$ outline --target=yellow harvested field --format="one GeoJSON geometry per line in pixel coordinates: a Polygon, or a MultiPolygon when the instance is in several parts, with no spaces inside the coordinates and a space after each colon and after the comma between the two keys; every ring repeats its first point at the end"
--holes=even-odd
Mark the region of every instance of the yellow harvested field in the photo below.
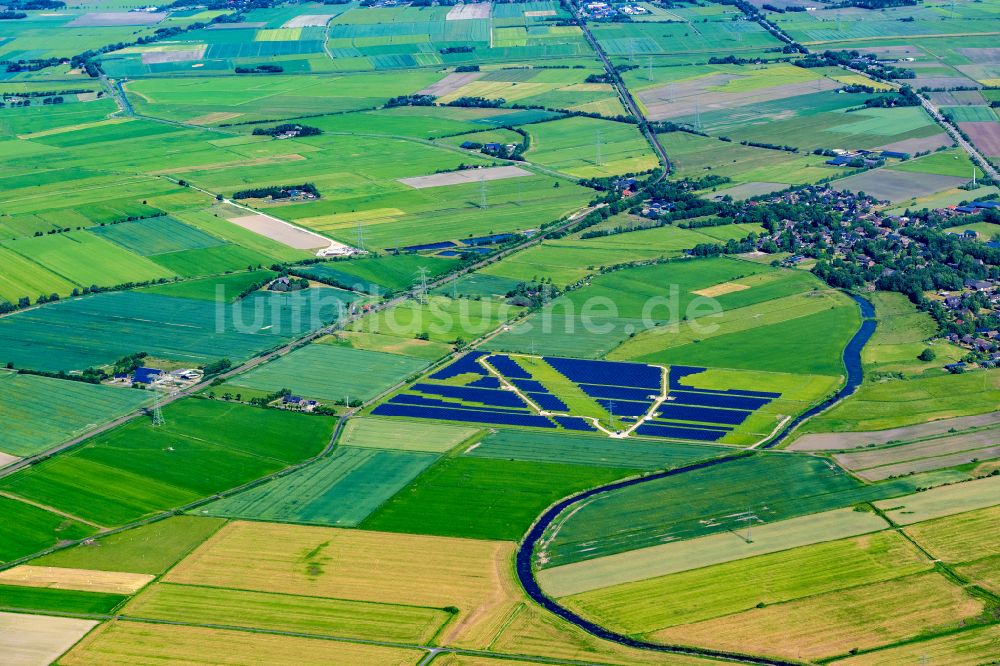
{"type": "Polygon", "coordinates": [[[0,613],[0,662],[6,666],[46,666],[60,656],[96,625],[96,621],[10,613],[0,613]]]}
{"type": "Polygon", "coordinates": [[[945,631],[959,628],[963,622],[982,613],[985,606],[937,573],[928,573],[816,596],[792,602],[770,606],[712,620],[667,629],[650,635],[654,640],[773,656],[789,659],[813,660],[845,654],[854,649],[869,649],[903,640],[931,631],[945,631]]]}
{"type": "MultiPolygon", "coordinates": [[[[531,604],[515,581],[512,563],[514,543],[264,523],[233,522],[227,525],[185,559],[163,579],[167,582],[293,594],[348,600],[458,608],[460,612],[435,640],[437,645],[518,655],[528,655],[625,665],[648,664],[696,665],[706,662],[625,648],[596,638],[531,604]]],[[[327,663],[350,663],[333,660],[327,663]]]]}
{"type": "Polygon", "coordinates": [[[523,15],[526,17],[537,17],[554,16],[558,13],[554,10],[535,10],[531,11],[525,11],[523,15]]]}
{"type": "Polygon", "coordinates": [[[249,664],[271,664],[294,663],[298,666],[341,664],[376,664],[380,666],[412,666],[426,653],[422,650],[397,648],[247,632],[192,627],[150,624],[135,622],[111,622],[89,635],[59,662],[63,666],[133,666],[170,664],[174,666],[245,666],[249,664]]]}
{"type": "Polygon", "coordinates": [[[134,594],[155,578],[153,575],[121,572],[42,566],[22,565],[0,572],[0,583],[25,586],[122,594],[134,594]]]}
{"type": "Polygon", "coordinates": [[[265,41],[298,41],[301,37],[302,27],[281,27],[283,28],[267,29],[258,30],[255,35],[254,41],[260,42],[265,41]]]}
{"type": "Polygon", "coordinates": [[[537,656],[580,663],[598,663],[627,665],[710,666],[719,662],[629,648],[600,640],[529,602],[520,605],[508,619],[501,631],[484,646],[494,652],[537,656]]]}
{"type": "Polygon", "coordinates": [[[879,501],[874,504],[896,523],[905,525],[1000,504],[1000,476],[985,478],[936,488],[926,491],[893,499],[879,501]]]}
{"type": "Polygon", "coordinates": [[[1000,594],[1000,555],[995,555],[968,564],[956,567],[957,573],[965,578],[970,582],[996,594],[1000,594]]]}
{"type": "Polygon", "coordinates": [[[260,523],[235,522],[228,524],[178,565],[164,579],[169,582],[366,601],[436,607],[456,606],[460,611],[457,620],[445,629],[444,641],[465,645],[498,624],[521,599],[509,569],[514,547],[513,543],[260,523]]]}
{"type": "Polygon", "coordinates": [[[18,135],[18,138],[28,140],[82,130],[92,129],[97,127],[120,124],[133,121],[136,118],[126,117],[116,118],[118,117],[73,125],[65,125],[22,135],[18,135]]]}
{"type": "Polygon", "coordinates": [[[502,98],[510,102],[514,102],[529,97],[542,94],[559,88],[559,84],[526,82],[484,81],[475,81],[440,97],[437,101],[443,104],[462,97],[482,97],[490,99],[502,98]]]}
{"type": "Polygon", "coordinates": [[[198,125],[205,125],[213,123],[228,121],[243,115],[242,113],[232,112],[214,112],[188,119],[187,123],[198,125]]]}
{"type": "Polygon", "coordinates": [[[989,663],[1000,653],[1000,626],[995,625],[965,631],[934,639],[913,643],[898,647],[831,662],[837,666],[885,666],[899,664],[946,664],[950,666],[976,666],[989,663]]]}
{"type": "Polygon", "coordinates": [[[984,557],[1000,553],[1000,505],[989,508],[923,522],[908,526],[904,531],[934,556],[950,563],[968,562],[984,557]]]}
{"type": "Polygon", "coordinates": [[[708,297],[714,297],[746,290],[751,286],[734,282],[725,282],[716,285],[691,292],[697,295],[708,297]]]}

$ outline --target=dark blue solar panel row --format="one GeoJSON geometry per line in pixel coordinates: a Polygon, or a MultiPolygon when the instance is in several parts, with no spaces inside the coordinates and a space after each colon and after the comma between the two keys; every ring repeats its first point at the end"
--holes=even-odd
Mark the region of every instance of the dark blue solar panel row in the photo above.
{"type": "Polygon", "coordinates": [[[755,410],[771,402],[770,398],[751,397],[686,391],[674,391],[669,393],[669,403],[680,404],[748,410],[755,410]]]}
{"type": "Polygon", "coordinates": [[[459,399],[465,401],[474,402],[502,407],[514,407],[527,408],[525,404],[518,395],[511,391],[462,387],[421,383],[414,384],[412,389],[423,393],[459,399]]]}
{"type": "Polygon", "coordinates": [[[684,405],[677,405],[665,402],[659,409],[660,418],[673,420],[690,421],[736,425],[744,422],[751,412],[704,407],[699,407],[684,405]]]}
{"type": "Polygon", "coordinates": [[[485,352],[475,351],[467,354],[429,377],[432,379],[443,380],[452,378],[462,374],[471,373],[486,375],[487,371],[477,362],[477,359],[485,355],[485,352]]]}
{"type": "Polygon", "coordinates": [[[652,403],[650,402],[638,402],[618,400],[602,399],[598,399],[597,402],[608,411],[616,416],[642,416],[648,411],[652,403]]]}
{"type": "Polygon", "coordinates": [[[572,381],[582,383],[640,387],[659,390],[661,385],[661,370],[648,365],[624,362],[587,360],[552,357],[545,357],[546,361],[558,371],[572,381]]]}
{"type": "Polygon", "coordinates": [[[495,376],[489,375],[491,376],[485,376],[467,384],[466,386],[472,388],[499,389],[501,386],[501,382],[495,376]]]}
{"type": "Polygon", "coordinates": [[[553,416],[552,418],[565,429],[570,430],[592,432],[596,432],[596,428],[589,422],[579,417],[553,416]]]}
{"type": "Polygon", "coordinates": [[[545,417],[529,414],[514,414],[510,413],[430,407],[396,404],[390,402],[378,406],[372,411],[372,415],[389,416],[397,416],[458,421],[466,422],[551,428],[555,428],[555,424],[545,417]]]}
{"type": "Polygon", "coordinates": [[[485,411],[489,411],[504,412],[513,414],[524,413],[524,410],[493,407],[486,407],[466,405],[460,403],[428,398],[422,396],[409,394],[401,394],[394,397],[389,401],[393,403],[417,405],[436,407],[444,407],[460,409],[471,409],[485,411]]]}
{"type": "Polygon", "coordinates": [[[521,390],[525,392],[542,393],[546,393],[548,392],[544,385],[537,381],[529,379],[512,379],[511,382],[521,390]]]}
{"type": "Polygon", "coordinates": [[[686,377],[704,372],[708,369],[707,368],[699,367],[676,365],[671,365],[668,372],[669,378],[669,387],[671,390],[678,389],[686,389],[690,388],[680,384],[681,380],[686,377]]]}
{"type": "Polygon", "coordinates": [[[612,386],[588,384],[580,384],[579,387],[589,396],[597,398],[606,398],[624,400],[649,401],[651,395],[658,393],[659,390],[639,388],[632,388],[620,386],[612,386]]]}
{"type": "Polygon", "coordinates": [[[655,424],[644,423],[637,428],[635,432],[640,435],[677,439],[683,439],[712,442],[719,440],[725,433],[720,431],[700,430],[692,428],[669,426],[663,426],[655,424]]]}
{"type": "Polygon", "coordinates": [[[544,410],[549,411],[569,411],[568,407],[560,398],[548,393],[528,393],[527,396],[544,410]]]}
{"type": "Polygon", "coordinates": [[[493,367],[506,377],[512,379],[530,379],[533,377],[513,360],[509,356],[503,355],[493,355],[487,360],[493,367]]]}
{"type": "Polygon", "coordinates": [[[651,424],[663,426],[675,426],[703,430],[716,431],[725,433],[733,430],[732,427],[716,425],[681,423],[657,419],[653,419],[646,422],[651,424]]]}

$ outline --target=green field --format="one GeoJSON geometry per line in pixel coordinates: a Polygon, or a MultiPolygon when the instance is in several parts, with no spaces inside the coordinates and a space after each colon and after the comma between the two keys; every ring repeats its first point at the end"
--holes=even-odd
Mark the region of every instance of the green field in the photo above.
{"type": "Polygon", "coordinates": [[[859,431],[878,430],[924,422],[928,420],[985,413],[994,410],[1000,397],[1000,373],[996,369],[959,375],[946,375],[923,377],[902,380],[888,379],[867,383],[848,399],[806,423],[803,432],[859,431]]]}
{"type": "MultiPolygon", "coordinates": [[[[344,314],[345,305],[356,298],[352,293],[326,288],[322,298],[312,298],[309,290],[286,294],[258,292],[222,308],[213,301],[217,281],[208,281],[175,285],[181,297],[138,291],[105,293],[56,303],[10,315],[0,319],[0,362],[12,362],[14,366],[53,371],[74,370],[110,364],[122,357],[144,351],[152,356],[197,366],[220,358],[245,359],[274,347],[308,330],[332,322],[344,314]]],[[[249,275],[242,275],[224,283],[237,284],[247,279],[249,275]]],[[[239,294],[227,291],[232,298],[239,294]]]]}
{"type": "Polygon", "coordinates": [[[367,400],[425,368],[427,363],[423,360],[402,355],[360,350],[325,344],[316,344],[307,346],[261,366],[226,383],[231,392],[242,388],[270,394],[285,387],[302,396],[329,401],[342,400],[349,396],[351,400],[367,400]]]}
{"type": "Polygon", "coordinates": [[[577,177],[605,176],[643,171],[657,166],[657,162],[648,145],[634,125],[578,117],[530,125],[531,147],[525,156],[531,161],[577,177]]]}
{"type": "Polygon", "coordinates": [[[0,561],[6,562],[55,545],[61,541],[86,538],[98,531],[93,527],[20,501],[0,495],[0,507],[5,519],[0,525],[0,561]]]}
{"type": "Polygon", "coordinates": [[[0,588],[0,606],[7,610],[15,610],[21,612],[89,614],[110,614],[128,598],[122,595],[30,587],[25,587],[2,584],[0,588]]]}
{"type": "Polygon", "coordinates": [[[460,457],[444,459],[423,474],[361,524],[364,529],[489,539],[517,540],[545,507],[567,494],[629,475],[628,469],[605,469],[578,465],[460,457]]]}
{"type": "Polygon", "coordinates": [[[137,573],[158,575],[163,573],[223,525],[223,521],[215,518],[199,518],[188,516],[174,516],[166,519],[111,535],[47,555],[31,561],[32,565],[137,573]]]}
{"type": "Polygon", "coordinates": [[[331,456],[287,476],[228,498],[222,499],[197,510],[197,514],[336,526],[355,526],[437,460],[437,456],[428,453],[340,447],[331,456]]]}
{"type": "Polygon", "coordinates": [[[760,604],[772,605],[814,595],[891,579],[929,570],[934,565],[911,544],[895,532],[885,531],[876,534],[807,546],[680,573],[606,588],[571,596],[564,600],[571,608],[599,621],[602,625],[629,634],[646,634],[670,626],[677,626],[748,610],[760,604]]]}
{"type": "Polygon", "coordinates": [[[163,216],[144,220],[117,224],[91,229],[98,235],[142,256],[146,256],[211,247],[223,244],[221,240],[167,216],[163,216]]]}
{"type": "Polygon", "coordinates": [[[183,585],[159,584],[140,595],[123,610],[123,614],[152,619],[305,633],[320,635],[334,635],[347,638],[415,642],[427,641],[450,618],[450,614],[441,609],[354,601],[305,596],[183,585]]]}
{"type": "Polygon", "coordinates": [[[764,523],[852,505],[860,502],[912,492],[913,485],[903,479],[869,485],[862,484],[828,461],[817,458],[764,454],[688,473],[683,476],[658,480],[613,491],[596,498],[561,521],[559,531],[546,548],[548,567],[658,544],[667,539],[682,539],[740,529],[737,513],[752,510],[764,523]]]}
{"type": "Polygon", "coordinates": [[[332,431],[332,421],[324,417],[314,417],[206,400],[188,399],[164,408],[165,425],[155,427],[146,419],[136,420],[91,440],[84,446],[3,479],[0,488],[19,497],[53,507],[105,526],[122,524],[153,513],[189,503],[207,495],[225,490],[281,469],[321,451],[332,431]]]}
{"type": "Polygon", "coordinates": [[[712,456],[725,451],[724,447],[670,443],[655,443],[638,441],[622,442],[604,437],[511,430],[496,430],[487,435],[476,447],[469,450],[463,455],[479,458],[522,461],[544,463],[559,463],[611,468],[636,469],[656,469],[674,467],[712,456]]]}
{"type": "Polygon", "coordinates": [[[149,402],[150,396],[140,391],[93,385],[89,384],[0,371],[0,400],[5,406],[0,418],[0,452],[21,456],[32,455],[58,444],[99,424],[130,412],[149,402]],[[37,405],[45,405],[44,416],[38,415],[37,405]]]}
{"type": "Polygon", "coordinates": [[[411,422],[373,418],[356,418],[349,421],[340,440],[340,445],[363,448],[444,453],[464,442],[469,441],[482,432],[478,428],[422,422],[411,422]]]}

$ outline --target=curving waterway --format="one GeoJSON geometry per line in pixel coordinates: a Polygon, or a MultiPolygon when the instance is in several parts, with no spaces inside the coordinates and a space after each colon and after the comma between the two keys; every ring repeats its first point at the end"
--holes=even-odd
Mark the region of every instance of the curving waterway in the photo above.
{"type": "MultiPolygon", "coordinates": [[[[548,509],[538,518],[522,541],[516,555],[516,573],[520,583],[530,597],[547,610],[593,635],[629,647],[667,653],[724,659],[737,662],[770,666],[799,666],[801,662],[738,653],[649,642],[610,630],[582,617],[546,595],[538,583],[532,564],[534,550],[550,525],[570,507],[595,496],[632,486],[732,462],[753,454],[747,450],[638,478],[627,479],[588,490],[562,500],[548,509]]],[[[770,448],[781,442],[797,426],[807,419],[827,409],[852,394],[863,381],[861,351],[875,332],[876,326],[874,307],[868,300],[856,295],[851,295],[860,308],[862,319],[861,326],[843,350],[843,360],[847,373],[846,383],[836,394],[793,419],[778,433],[760,448],[770,448]]]]}

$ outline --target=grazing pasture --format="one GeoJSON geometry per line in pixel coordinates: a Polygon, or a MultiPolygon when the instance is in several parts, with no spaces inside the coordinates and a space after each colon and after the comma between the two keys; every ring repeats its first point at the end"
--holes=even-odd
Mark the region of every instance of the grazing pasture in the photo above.
{"type": "Polygon", "coordinates": [[[74,568],[101,571],[126,572],[157,575],[163,573],[222,526],[224,521],[220,519],[185,516],[173,516],[168,518],[97,539],[32,560],[32,564],[41,566],[74,568]]]}
{"type": "Polygon", "coordinates": [[[125,595],[118,594],[87,592],[81,591],[11,585],[0,585],[0,604],[3,608],[19,612],[90,614],[107,614],[112,612],[128,599],[125,595]]]}
{"type": "Polygon", "coordinates": [[[524,156],[530,161],[576,177],[586,177],[607,176],[641,171],[655,167],[657,162],[649,147],[635,126],[626,124],[582,117],[577,117],[531,125],[527,127],[531,138],[530,148],[524,156]]]}
{"type": "Polygon", "coordinates": [[[95,527],[4,495],[0,495],[0,507],[5,519],[0,525],[0,561],[7,562],[56,545],[61,541],[87,538],[97,531],[95,527]]]}

